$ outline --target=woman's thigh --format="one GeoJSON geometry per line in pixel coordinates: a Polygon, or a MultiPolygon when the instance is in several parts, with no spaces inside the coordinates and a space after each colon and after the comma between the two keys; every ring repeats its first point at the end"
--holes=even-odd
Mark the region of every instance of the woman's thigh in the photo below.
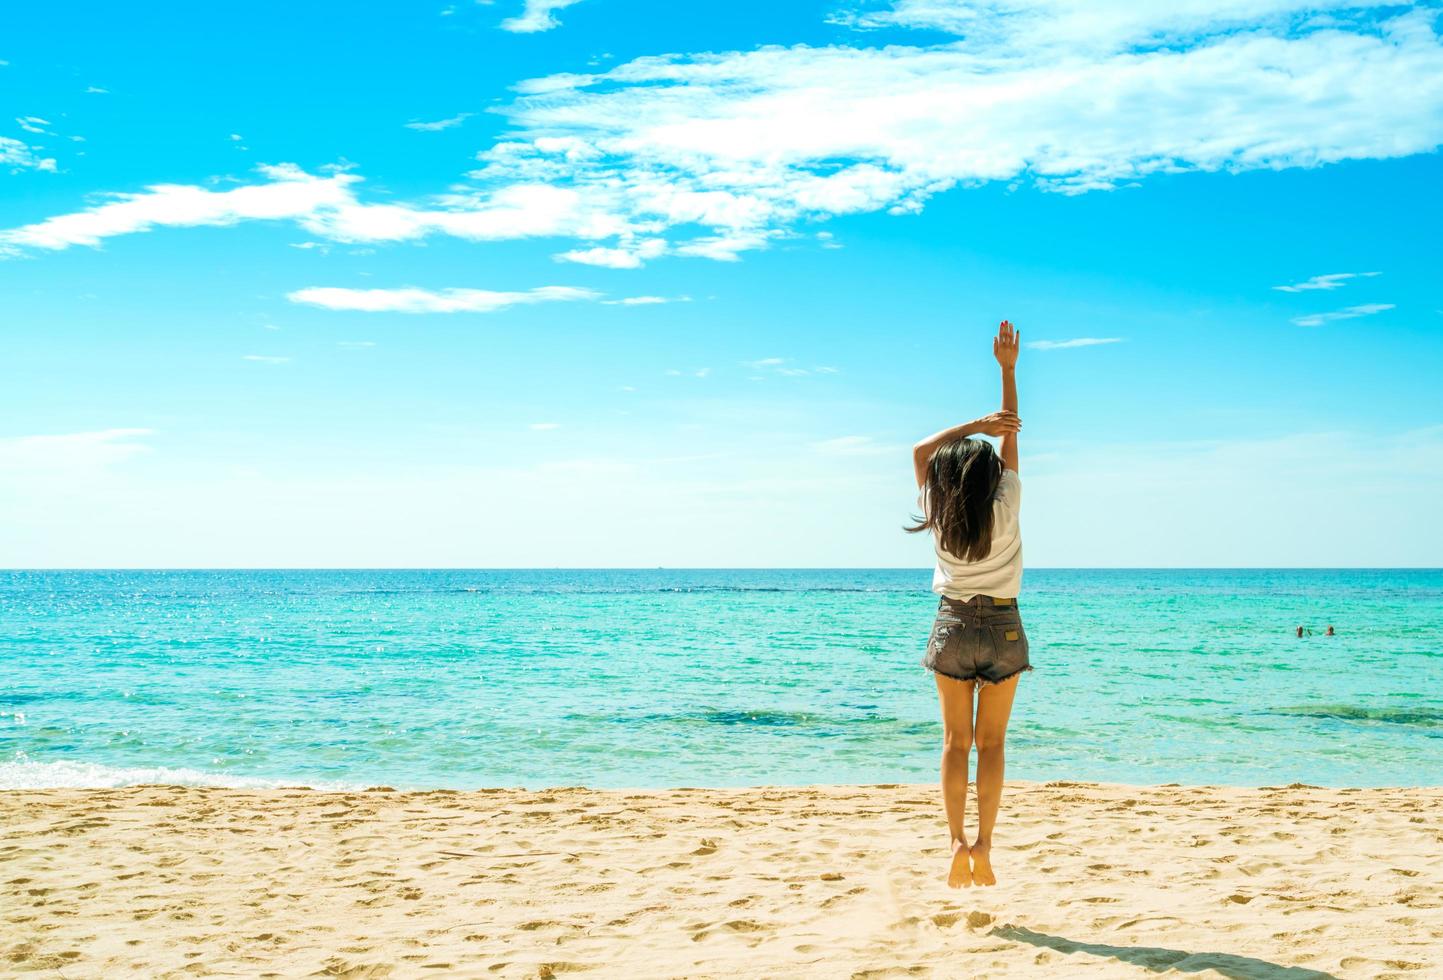
{"type": "Polygon", "coordinates": [[[1020,676],[1018,672],[1002,682],[984,685],[978,690],[975,726],[975,740],[979,749],[1003,744],[1020,676]]]}
{"type": "Polygon", "coordinates": [[[972,735],[974,681],[964,681],[934,673],[941,709],[946,737],[970,746],[972,735]]]}

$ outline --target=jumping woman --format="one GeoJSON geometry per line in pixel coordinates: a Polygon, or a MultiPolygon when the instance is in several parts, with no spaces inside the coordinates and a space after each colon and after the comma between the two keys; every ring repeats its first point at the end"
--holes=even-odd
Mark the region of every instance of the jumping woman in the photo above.
{"type": "Polygon", "coordinates": [[[997,413],[941,431],[915,444],[913,455],[922,518],[908,531],[932,531],[937,556],[932,588],[941,598],[922,663],[934,674],[944,725],[941,783],[951,842],[948,886],[993,885],[997,882],[989,857],[1004,775],[1004,742],[1019,675],[1030,668],[1027,641],[1017,603],[1022,577],[1022,557],[1019,522],[1021,488],[1018,470],[1018,417],[1015,373],[1020,337],[1009,321],[1001,322],[992,350],[1001,369],[1002,407],[997,413]],[[969,849],[964,827],[970,749],[977,747],[977,834],[969,849]],[[1000,452],[989,443],[976,435],[1000,437],[1000,452]]]}

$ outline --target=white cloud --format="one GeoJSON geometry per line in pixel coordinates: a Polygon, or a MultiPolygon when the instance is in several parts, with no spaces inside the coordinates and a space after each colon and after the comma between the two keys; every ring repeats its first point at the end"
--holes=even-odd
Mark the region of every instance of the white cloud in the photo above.
{"type": "Polygon", "coordinates": [[[1316,290],[1330,290],[1341,288],[1349,280],[1361,277],[1377,277],[1380,272],[1365,272],[1363,273],[1340,273],[1316,275],[1302,282],[1289,285],[1272,286],[1274,290],[1293,293],[1316,290]]]}
{"type": "Polygon", "coordinates": [[[109,94],[109,90],[98,86],[90,85],[84,90],[86,94],[109,94]]]}
{"type": "MultiPolygon", "coordinates": [[[[52,173],[56,171],[56,159],[37,155],[36,149],[16,139],[0,137],[0,167],[7,167],[14,171],[29,169],[52,173]]],[[[4,242],[3,233],[0,233],[0,251],[4,251],[4,242]]]]}
{"type": "Polygon", "coordinates": [[[524,8],[520,15],[504,20],[500,26],[503,30],[519,33],[531,33],[548,31],[560,26],[560,21],[555,17],[555,12],[573,5],[580,0],[525,0],[524,8]]]}
{"type": "Polygon", "coordinates": [[[860,28],[902,27],[938,30],[967,38],[968,42],[994,47],[1037,49],[1061,47],[1070,50],[1114,50],[1126,46],[1166,46],[1207,34],[1261,27],[1284,29],[1295,19],[1327,10],[1341,16],[1391,4],[1391,0],[1170,0],[1165,4],[1144,4],[1131,0],[898,0],[877,11],[845,10],[833,16],[832,21],[860,28]]]}
{"type": "MultiPolygon", "coordinates": [[[[1158,173],[1276,169],[1431,151],[1443,141],[1443,49],[1427,12],[1415,11],[1360,25],[1346,19],[1300,21],[1273,13],[1297,6],[1284,0],[1212,5],[1189,0],[1185,14],[1128,14],[1134,4],[1102,5],[1122,22],[1068,47],[1093,19],[1090,4],[1013,0],[1007,27],[932,46],[790,47],[640,58],[603,73],[554,75],[521,84],[521,97],[505,111],[516,125],[515,136],[484,154],[477,180],[549,179],[610,200],[634,222],[669,228],[701,224],[713,233],[676,244],[671,252],[726,260],[763,246],[798,220],[872,210],[914,211],[939,190],[980,182],[1030,180],[1046,190],[1073,193],[1115,188],[1158,173]],[[1051,46],[1031,48],[1017,40],[1058,18],[1051,46]],[[1167,43],[1141,47],[1138,32],[1167,34],[1167,43]]],[[[977,5],[946,4],[953,15],[977,5]]]]}
{"type": "Polygon", "coordinates": [[[16,117],[16,122],[22,130],[33,134],[52,135],[45,127],[51,125],[48,121],[42,118],[33,116],[16,117]]]}
{"type": "Polygon", "coordinates": [[[691,302],[690,297],[684,296],[674,298],[650,295],[641,295],[611,300],[603,300],[601,305],[622,305],[626,306],[647,305],[657,305],[675,302],[691,302]]]}
{"type": "Polygon", "coordinates": [[[434,121],[411,121],[404,124],[405,127],[413,130],[429,132],[439,131],[459,126],[474,114],[468,112],[464,112],[451,117],[434,121]]]}
{"type": "Polygon", "coordinates": [[[1383,304],[1375,303],[1356,305],[1335,311],[1306,315],[1293,318],[1291,322],[1296,325],[1306,327],[1317,327],[1329,322],[1369,316],[1395,308],[1395,304],[1383,304]]]}
{"type": "Polygon", "coordinates": [[[390,289],[358,289],[334,287],[313,287],[291,292],[287,297],[290,301],[323,307],[329,309],[374,312],[431,313],[490,313],[515,305],[557,301],[595,300],[601,295],[591,290],[572,287],[548,286],[524,291],[494,291],[459,288],[432,290],[411,287],[390,289]]]}
{"type": "Polygon", "coordinates": [[[244,361],[272,364],[285,364],[291,361],[290,356],[281,356],[249,354],[241,356],[244,361]]]}
{"type": "Polygon", "coordinates": [[[636,254],[626,249],[597,247],[583,250],[573,250],[556,254],[555,259],[603,267],[621,269],[640,268],[643,263],[636,254]]]}
{"type": "Polygon", "coordinates": [[[550,422],[538,422],[529,424],[529,429],[536,431],[550,431],[560,428],[560,423],[550,422]]]}
{"type": "Polygon", "coordinates": [[[367,340],[360,341],[338,341],[337,346],[348,349],[358,349],[371,348],[376,346],[376,342],[367,340]]]}
{"type": "Polygon", "coordinates": [[[698,378],[705,378],[709,376],[711,372],[709,366],[691,370],[669,369],[665,372],[666,375],[675,377],[688,376],[698,378]]]}
{"type": "MultiPolygon", "coordinates": [[[[801,377],[816,374],[832,374],[839,373],[835,367],[821,366],[810,368],[797,367],[787,359],[778,357],[769,357],[751,361],[742,362],[743,366],[761,374],[772,374],[787,377],[801,377]]],[[[762,380],[759,376],[751,380],[762,380]]]]}
{"type": "MultiPolygon", "coordinates": [[[[113,199],[83,210],[0,232],[0,251],[13,252],[24,248],[57,250],[77,245],[97,246],[107,238],[165,227],[224,226],[247,220],[293,220],[311,234],[347,243],[414,240],[435,232],[478,241],[548,235],[599,237],[616,233],[623,225],[585,204],[575,190],[538,184],[514,184],[483,195],[443,197],[436,208],[360,203],[353,188],[362,178],[334,168],[325,177],[307,173],[291,163],[257,168],[266,181],[217,192],[193,185],[154,185],[139,193],[110,195],[113,199]]],[[[5,162],[5,144],[0,141],[0,162],[5,162]]]]}
{"type": "Polygon", "coordinates": [[[640,268],[645,261],[664,255],[669,244],[663,238],[649,238],[637,242],[614,248],[610,247],[597,247],[569,251],[557,254],[554,258],[558,260],[611,268],[640,268]]]}
{"type": "Polygon", "coordinates": [[[1066,349],[1118,343],[1124,338],[1103,338],[1083,337],[1059,341],[1047,340],[1030,341],[1025,345],[1029,348],[1040,350],[1049,350],[1066,349]]]}
{"type": "MultiPolygon", "coordinates": [[[[1443,143],[1443,51],[1434,10],[1331,0],[1187,0],[1150,6],[1115,0],[903,0],[879,11],[849,15],[857,26],[916,25],[962,32],[942,43],[882,45],[869,33],[852,34],[858,45],[797,46],[642,57],[594,74],[565,73],[521,82],[506,114],[508,136],[482,153],[467,182],[421,203],[362,202],[355,174],[310,175],[293,166],[266,168],[264,182],[221,191],[166,184],[0,234],[0,249],[59,248],[151,228],[271,219],[294,221],[313,236],[350,243],[410,241],[437,234],[479,241],[555,235],[578,243],[557,258],[611,268],[634,268],[661,254],[730,261],[783,237],[810,220],[867,211],[917,212],[932,195],[957,186],[1022,181],[1068,195],[1117,188],[1161,173],[1271,170],[1430,152],[1443,143]]],[[[550,27],[556,2],[531,3],[513,26],[550,27]]]]}
{"type": "Polygon", "coordinates": [[[335,210],[355,200],[348,186],[359,179],[340,172],[324,178],[310,175],[290,165],[260,168],[269,181],[218,192],[190,185],[154,185],[142,193],[113,195],[114,199],[79,212],[58,216],[0,233],[0,247],[47,249],[63,249],[75,245],[99,245],[105,238],[163,227],[235,224],[243,220],[310,219],[335,210]]]}
{"type": "Polygon", "coordinates": [[[146,428],[115,428],[105,430],[55,435],[36,435],[0,438],[0,470],[42,471],[59,469],[90,468],[106,466],[148,451],[150,447],[138,440],[153,434],[153,430],[146,428]]]}

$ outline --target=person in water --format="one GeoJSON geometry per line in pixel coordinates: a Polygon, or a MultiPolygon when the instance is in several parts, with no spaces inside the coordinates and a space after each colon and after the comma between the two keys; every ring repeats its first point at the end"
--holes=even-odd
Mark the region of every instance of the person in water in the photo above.
{"type": "Polygon", "coordinates": [[[944,730],[941,764],[941,785],[951,844],[948,886],[994,885],[997,879],[990,860],[993,830],[999,806],[1004,773],[1004,742],[1019,675],[1031,669],[1027,640],[1017,603],[1022,577],[1019,511],[1021,492],[1018,456],[1019,421],[1015,377],[1021,337],[1008,320],[1001,323],[992,348],[1001,370],[1002,410],[937,433],[914,445],[913,460],[922,516],[908,532],[932,532],[936,557],[932,588],[941,598],[922,663],[933,673],[939,697],[944,730]],[[969,848],[964,827],[970,750],[976,744],[977,832],[969,848]],[[978,434],[1000,438],[1000,451],[980,438],[978,434]]]}

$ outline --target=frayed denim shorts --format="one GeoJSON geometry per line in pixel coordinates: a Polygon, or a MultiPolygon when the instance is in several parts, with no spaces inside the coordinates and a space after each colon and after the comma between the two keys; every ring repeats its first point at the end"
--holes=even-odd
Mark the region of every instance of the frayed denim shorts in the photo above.
{"type": "Polygon", "coordinates": [[[933,672],[961,681],[976,681],[979,686],[999,683],[1031,668],[1028,642],[1015,599],[1000,599],[979,595],[965,601],[942,597],[922,664],[933,672]]]}

